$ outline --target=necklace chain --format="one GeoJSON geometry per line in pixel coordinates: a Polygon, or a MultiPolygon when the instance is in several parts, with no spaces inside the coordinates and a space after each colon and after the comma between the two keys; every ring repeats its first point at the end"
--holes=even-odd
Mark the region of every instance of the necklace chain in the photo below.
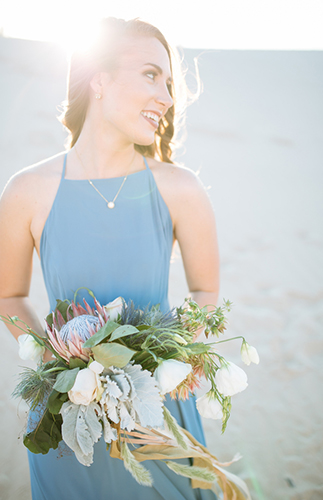
{"type": "MultiPolygon", "coordinates": [[[[89,183],[96,191],[102,198],[106,203],[109,209],[113,209],[115,206],[115,202],[119,194],[127,179],[129,172],[131,166],[133,161],[134,157],[133,157],[129,166],[127,173],[124,178],[115,196],[112,201],[108,201],[103,195],[97,188],[90,179],[87,178],[87,179],[89,183]]],[[[85,172],[85,167],[79,155],[75,146],[74,147],[75,151],[78,158],[85,172]]]]}

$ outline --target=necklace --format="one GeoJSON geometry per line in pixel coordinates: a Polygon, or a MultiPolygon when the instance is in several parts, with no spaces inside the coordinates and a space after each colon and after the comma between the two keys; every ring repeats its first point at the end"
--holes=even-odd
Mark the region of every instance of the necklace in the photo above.
{"type": "MultiPolygon", "coordinates": [[[[121,185],[112,201],[108,201],[92,182],[91,180],[87,178],[87,179],[89,183],[96,191],[102,198],[106,203],[106,204],[109,209],[113,209],[115,206],[115,202],[119,194],[127,179],[129,172],[131,166],[134,159],[134,157],[133,157],[130,164],[128,168],[127,174],[125,176],[121,184],[121,185]]],[[[74,147],[75,151],[78,158],[85,172],[85,167],[79,155],[75,146],[74,147]]]]}

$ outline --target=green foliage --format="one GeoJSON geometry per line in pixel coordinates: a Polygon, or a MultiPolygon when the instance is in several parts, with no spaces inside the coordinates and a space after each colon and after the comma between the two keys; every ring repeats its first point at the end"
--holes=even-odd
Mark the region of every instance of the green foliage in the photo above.
{"type": "Polygon", "coordinates": [[[79,372],[80,368],[78,367],[71,370],[68,369],[63,371],[58,375],[55,383],[53,387],[56,391],[63,393],[65,393],[69,391],[73,386],[78,372],[79,372]]]}
{"type": "Polygon", "coordinates": [[[32,431],[24,435],[23,444],[33,453],[40,454],[47,454],[51,448],[56,449],[59,443],[62,439],[61,431],[62,419],[61,415],[54,415],[46,408],[36,428],[32,431]]]}
{"type": "MultiPolygon", "coordinates": [[[[229,419],[232,405],[231,404],[231,397],[229,396],[227,397],[222,398],[222,404],[223,412],[222,427],[221,431],[223,434],[225,430],[227,425],[228,419],[229,419]]],[[[219,397],[221,396],[220,394],[219,397]]]]}
{"type": "Polygon", "coordinates": [[[125,467],[131,474],[138,483],[145,486],[152,486],[153,482],[150,472],[141,464],[136,460],[124,441],[121,446],[121,456],[124,462],[125,467]]]}
{"type": "Polygon", "coordinates": [[[87,363],[81,359],[76,357],[71,357],[69,360],[69,368],[72,369],[79,367],[78,368],[82,369],[87,367],[87,363]]]}
{"type": "Polygon", "coordinates": [[[183,350],[184,350],[190,355],[195,355],[207,353],[210,349],[210,345],[206,344],[202,342],[198,342],[198,343],[187,344],[186,346],[183,346],[183,350]]]}
{"type": "Polygon", "coordinates": [[[123,326],[119,326],[115,331],[114,330],[109,340],[111,342],[120,338],[138,333],[139,330],[135,327],[131,325],[121,325],[123,326]]]}
{"type": "MultiPolygon", "coordinates": [[[[54,313],[56,313],[56,311],[60,311],[60,312],[67,323],[67,310],[71,302],[66,299],[63,301],[57,299],[57,304],[54,313]]],[[[51,326],[53,325],[53,317],[51,312],[46,318],[45,317],[47,323],[51,326]]]]}
{"type": "Polygon", "coordinates": [[[127,347],[117,343],[111,342],[113,343],[106,343],[98,345],[92,348],[95,360],[102,364],[104,367],[108,368],[112,365],[119,368],[123,368],[132,358],[135,352],[127,347]]]}
{"type": "Polygon", "coordinates": [[[60,413],[61,408],[64,402],[68,401],[68,394],[66,393],[61,393],[53,389],[51,393],[50,394],[46,407],[48,408],[51,413],[56,415],[60,413]]]}
{"type": "Polygon", "coordinates": [[[101,328],[91,337],[83,344],[84,349],[85,348],[92,348],[110,336],[112,332],[114,332],[119,326],[119,324],[114,322],[115,321],[109,321],[101,328]]]}
{"type": "Polygon", "coordinates": [[[223,301],[223,306],[215,307],[211,305],[200,308],[196,302],[187,298],[186,298],[183,306],[177,309],[178,316],[184,320],[184,323],[188,324],[190,331],[194,332],[203,327],[207,339],[209,334],[214,335],[218,337],[220,333],[223,333],[226,328],[227,319],[226,318],[226,312],[230,311],[232,304],[230,301],[223,301]],[[208,310],[211,306],[213,310],[208,310]]]}

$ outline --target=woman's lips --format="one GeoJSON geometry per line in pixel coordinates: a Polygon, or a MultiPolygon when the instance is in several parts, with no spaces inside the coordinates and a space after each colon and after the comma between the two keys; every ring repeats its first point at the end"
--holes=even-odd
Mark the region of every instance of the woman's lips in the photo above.
{"type": "Polygon", "coordinates": [[[158,123],[154,120],[150,118],[143,115],[142,115],[145,120],[148,121],[156,130],[158,127],[158,123]]]}

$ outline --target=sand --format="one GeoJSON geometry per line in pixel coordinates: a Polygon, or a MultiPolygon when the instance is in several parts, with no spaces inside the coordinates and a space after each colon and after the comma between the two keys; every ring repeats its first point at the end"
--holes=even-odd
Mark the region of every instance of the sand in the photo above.
{"type": "MultiPolygon", "coordinates": [[[[229,460],[238,450],[244,457],[231,468],[249,484],[253,500],[318,500],[323,498],[322,461],[322,409],[323,229],[322,162],[323,102],[322,98],[323,52],[207,51],[200,56],[199,62],[204,91],[199,100],[188,109],[187,131],[189,139],[178,161],[197,171],[207,188],[216,214],[221,257],[221,296],[235,303],[229,318],[228,336],[244,335],[258,350],[262,363],[245,368],[239,358],[239,342],[228,344],[221,351],[246,370],[250,382],[247,390],[232,398],[233,408],[226,432],[222,436],[219,422],[204,420],[208,446],[222,461],[229,460]]],[[[65,55],[51,44],[0,38],[1,118],[0,189],[15,171],[62,151],[65,134],[55,117],[58,113],[56,106],[65,98],[65,55]]],[[[23,362],[18,356],[16,343],[4,326],[0,325],[2,345],[0,388],[1,420],[0,495],[3,500],[31,500],[26,451],[22,443],[27,407],[10,397],[23,362]]],[[[179,305],[188,292],[178,250],[171,266],[170,297],[172,305],[179,305]]],[[[37,256],[35,258],[31,297],[41,319],[47,314],[48,304],[37,256]]],[[[197,51],[184,51],[190,68],[197,51]]]]}

